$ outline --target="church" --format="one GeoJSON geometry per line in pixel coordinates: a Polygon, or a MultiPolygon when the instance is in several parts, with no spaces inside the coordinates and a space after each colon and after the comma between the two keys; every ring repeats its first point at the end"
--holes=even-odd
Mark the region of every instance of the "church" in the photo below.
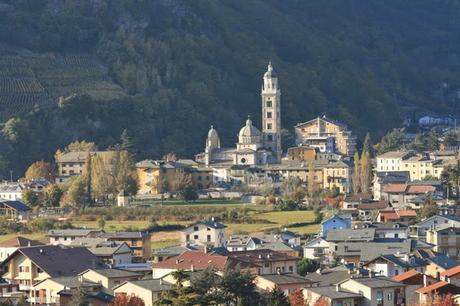
{"type": "Polygon", "coordinates": [[[281,140],[281,130],[280,101],[281,93],[277,76],[270,62],[264,75],[261,90],[262,118],[262,125],[261,130],[254,126],[249,115],[244,125],[240,130],[238,134],[238,139],[234,148],[222,148],[220,144],[220,139],[217,131],[212,125],[208,133],[204,152],[196,155],[196,161],[207,166],[248,165],[280,164],[282,155],[281,140]]]}

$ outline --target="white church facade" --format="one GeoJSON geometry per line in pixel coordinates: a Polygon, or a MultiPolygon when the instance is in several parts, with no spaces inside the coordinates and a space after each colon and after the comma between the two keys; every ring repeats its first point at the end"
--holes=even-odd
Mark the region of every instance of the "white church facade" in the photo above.
{"type": "Polygon", "coordinates": [[[282,152],[281,143],[281,129],[280,102],[281,93],[277,76],[270,62],[268,68],[263,77],[263,82],[261,90],[262,114],[262,129],[260,130],[254,126],[249,115],[245,124],[240,130],[238,134],[238,140],[235,148],[222,148],[217,130],[212,125],[209,131],[206,141],[205,151],[196,156],[196,161],[207,166],[248,165],[279,164],[281,161],[282,152]]]}

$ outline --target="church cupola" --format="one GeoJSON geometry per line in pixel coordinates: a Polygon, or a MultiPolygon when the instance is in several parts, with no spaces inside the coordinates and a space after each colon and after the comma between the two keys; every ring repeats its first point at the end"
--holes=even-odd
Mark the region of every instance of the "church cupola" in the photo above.
{"type": "Polygon", "coordinates": [[[211,127],[208,133],[206,144],[206,147],[214,149],[215,148],[220,148],[220,139],[217,132],[211,124],[211,127]]]}
{"type": "Polygon", "coordinates": [[[273,69],[273,67],[270,60],[268,65],[267,70],[264,75],[263,79],[264,79],[262,90],[265,91],[274,91],[279,90],[278,84],[278,80],[276,72],[273,69]]]}

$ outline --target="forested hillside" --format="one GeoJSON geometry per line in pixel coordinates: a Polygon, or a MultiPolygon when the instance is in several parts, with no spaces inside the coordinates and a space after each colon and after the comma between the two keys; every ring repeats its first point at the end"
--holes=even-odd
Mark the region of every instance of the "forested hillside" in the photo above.
{"type": "Polygon", "coordinates": [[[425,112],[459,115],[458,92],[460,88],[460,22],[460,3],[454,0],[382,1],[333,0],[324,1],[286,0],[228,0],[0,0],[0,116],[5,122],[0,143],[0,176],[9,176],[10,168],[19,174],[27,164],[38,159],[50,159],[56,149],[76,139],[92,140],[104,147],[117,143],[123,130],[127,128],[140,158],[157,158],[172,150],[184,157],[190,157],[202,149],[208,127],[212,124],[218,129],[225,144],[234,143],[237,131],[249,113],[260,123],[260,81],[270,58],[279,75],[282,92],[282,119],[284,128],[289,129],[296,123],[324,114],[347,123],[361,137],[369,130],[375,139],[391,128],[400,125],[402,118],[425,112]],[[47,60],[27,65],[21,62],[20,57],[47,60]],[[58,96],[70,97],[59,102],[58,96]]]}

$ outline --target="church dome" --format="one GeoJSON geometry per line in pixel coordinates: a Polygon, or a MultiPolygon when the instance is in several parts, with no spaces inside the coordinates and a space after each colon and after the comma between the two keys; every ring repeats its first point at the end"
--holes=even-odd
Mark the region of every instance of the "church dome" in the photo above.
{"type": "Polygon", "coordinates": [[[276,78],[277,76],[276,72],[273,69],[273,65],[272,67],[271,60],[268,65],[267,71],[265,72],[264,77],[265,78],[276,78]]]}
{"type": "Polygon", "coordinates": [[[252,121],[248,115],[248,119],[246,121],[246,125],[242,128],[240,129],[239,136],[239,142],[242,143],[257,143],[261,141],[261,133],[257,128],[252,125],[252,121]]]}

